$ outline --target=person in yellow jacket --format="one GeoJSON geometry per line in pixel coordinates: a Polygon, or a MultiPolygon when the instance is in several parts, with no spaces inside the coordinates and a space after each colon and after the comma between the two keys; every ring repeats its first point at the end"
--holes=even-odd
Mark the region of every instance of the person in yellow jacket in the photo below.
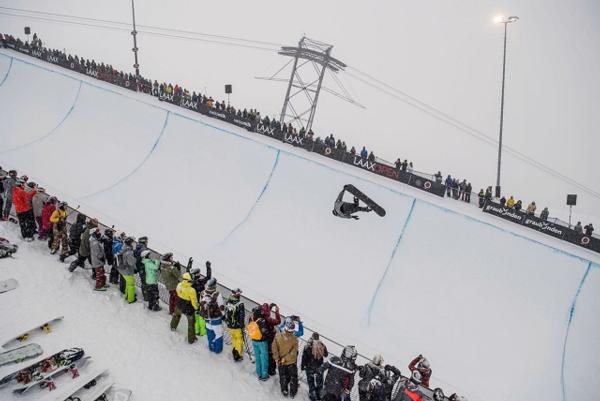
{"type": "Polygon", "coordinates": [[[294,398],[298,389],[298,373],[297,368],[298,346],[298,337],[294,336],[295,325],[294,321],[288,317],[284,323],[284,331],[276,334],[272,346],[272,351],[273,357],[278,367],[281,391],[284,396],[294,398]]]}
{"type": "Polygon", "coordinates": [[[513,196],[509,196],[511,197],[507,200],[506,205],[509,208],[513,208],[515,204],[515,200],[514,200],[513,196]]]}
{"type": "Polygon", "coordinates": [[[58,202],[58,208],[51,214],[50,221],[53,225],[53,239],[51,247],[51,253],[54,254],[61,248],[61,256],[66,256],[69,252],[67,229],[66,221],[67,217],[66,207],[68,203],[64,202],[58,202]]]}
{"type": "Polygon", "coordinates": [[[195,314],[199,307],[198,298],[196,291],[192,286],[192,278],[190,273],[185,272],[182,277],[183,281],[178,284],[176,288],[177,297],[176,308],[171,321],[170,326],[172,331],[176,330],[180,320],[182,313],[186,315],[188,320],[188,342],[191,344],[197,340],[195,332],[195,314]]]}

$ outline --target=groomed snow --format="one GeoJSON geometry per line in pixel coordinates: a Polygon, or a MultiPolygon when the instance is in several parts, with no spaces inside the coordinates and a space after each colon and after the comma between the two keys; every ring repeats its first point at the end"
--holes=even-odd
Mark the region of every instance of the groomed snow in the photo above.
{"type": "MultiPolygon", "coordinates": [[[[217,278],[226,285],[242,287],[251,299],[281,303],[284,313],[300,314],[308,326],[343,343],[355,343],[363,354],[379,353],[405,371],[409,358],[423,352],[433,364],[432,386],[467,395],[471,401],[502,401],[515,394],[524,399],[565,400],[595,400],[595,378],[600,377],[597,313],[600,307],[597,255],[527,229],[482,214],[476,208],[424,194],[410,188],[243,131],[158,102],[149,96],[127,94],[95,80],[93,86],[109,88],[110,92],[94,89],[76,103],[77,121],[69,117],[53,137],[55,147],[84,155],[87,162],[73,164],[68,156],[56,159],[34,147],[0,155],[3,168],[18,168],[91,215],[135,235],[149,235],[151,246],[180,255],[212,260],[217,278]],[[343,184],[353,183],[388,210],[385,219],[369,213],[356,222],[332,217],[332,203],[343,184]],[[104,163],[123,163],[119,157],[104,153],[113,147],[90,148],[85,141],[96,143],[101,139],[152,138],[154,146],[128,147],[132,155],[126,168],[98,168],[104,163]],[[137,116],[126,132],[96,116],[99,110],[113,110],[118,104],[118,116],[137,116]],[[94,122],[93,134],[86,135],[86,121],[94,122]],[[55,166],[45,168],[51,159],[55,166]]],[[[28,80],[21,79],[19,96],[28,98],[28,80]]],[[[44,68],[49,90],[56,73],[44,68]]],[[[0,87],[0,113],[7,98],[0,87]]],[[[165,336],[162,329],[147,334],[152,338],[165,336]]],[[[2,114],[2,121],[11,121],[14,116],[2,114]]],[[[44,135],[44,131],[25,135],[44,135]]]]}

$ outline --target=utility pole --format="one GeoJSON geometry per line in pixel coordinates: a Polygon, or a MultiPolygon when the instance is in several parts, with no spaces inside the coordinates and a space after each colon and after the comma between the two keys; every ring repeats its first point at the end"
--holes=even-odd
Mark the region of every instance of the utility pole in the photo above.
{"type": "Polygon", "coordinates": [[[501,17],[497,18],[496,22],[504,24],[504,36],[503,59],[502,78],[501,101],[500,121],[498,154],[497,167],[497,172],[495,194],[496,198],[501,196],[501,161],[502,151],[503,129],[504,106],[505,84],[506,59],[507,37],[507,28],[508,24],[513,23],[520,19],[516,16],[512,16],[507,18],[501,17]]]}
{"type": "Polygon", "coordinates": [[[136,90],[137,88],[137,84],[139,80],[140,73],[139,72],[138,52],[137,41],[137,34],[135,16],[135,11],[134,0],[131,0],[132,12],[132,21],[133,29],[131,33],[133,37],[133,48],[132,50],[134,54],[134,63],[133,67],[135,68],[136,76],[136,90]]]}

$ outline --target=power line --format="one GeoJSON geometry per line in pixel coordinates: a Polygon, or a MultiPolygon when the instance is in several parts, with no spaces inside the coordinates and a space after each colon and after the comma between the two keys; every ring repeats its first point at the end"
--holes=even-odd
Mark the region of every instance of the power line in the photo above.
{"type": "MultiPolygon", "coordinates": [[[[436,119],[454,127],[466,134],[496,148],[498,145],[498,141],[481,131],[464,123],[434,107],[376,78],[371,75],[351,66],[347,67],[375,82],[375,84],[346,71],[346,74],[387,95],[405,103],[423,112],[436,119]]],[[[518,159],[548,174],[589,194],[596,198],[600,199],[600,192],[588,187],[519,151],[506,145],[502,145],[504,150],[518,159]]]]}

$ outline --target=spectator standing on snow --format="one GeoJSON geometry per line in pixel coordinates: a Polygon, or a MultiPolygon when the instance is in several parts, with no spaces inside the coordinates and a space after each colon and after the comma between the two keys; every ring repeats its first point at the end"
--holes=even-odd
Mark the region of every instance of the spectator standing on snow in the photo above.
{"type": "Polygon", "coordinates": [[[429,387],[429,382],[432,372],[429,362],[426,358],[421,355],[419,355],[413,359],[408,366],[408,367],[411,372],[418,371],[420,375],[421,379],[421,384],[425,386],[425,387],[429,387]]]}
{"type": "Polygon", "coordinates": [[[268,327],[259,305],[252,310],[252,315],[247,326],[248,335],[251,340],[255,357],[255,366],[257,375],[259,380],[265,381],[269,379],[269,375],[268,371],[269,365],[268,336],[268,327]]]}
{"type": "Polygon", "coordinates": [[[200,297],[199,310],[200,315],[204,318],[206,326],[207,338],[209,349],[211,352],[218,353],[222,352],[223,346],[223,335],[224,333],[222,321],[224,308],[224,303],[220,293],[217,290],[217,280],[213,277],[206,283],[206,288],[202,293],[200,297]]]}
{"type": "Polygon", "coordinates": [[[106,283],[106,279],[104,267],[105,259],[104,248],[101,239],[101,232],[99,227],[95,227],[92,231],[89,239],[90,247],[90,251],[91,265],[95,272],[95,291],[105,291],[108,286],[106,283]]]}
{"type": "Polygon", "coordinates": [[[123,278],[124,283],[124,290],[125,298],[129,304],[136,302],[135,289],[135,280],[134,275],[136,262],[133,249],[134,239],[133,237],[125,237],[122,243],[115,241],[115,244],[117,244],[117,263],[119,267],[119,272],[123,278]],[[118,243],[123,247],[118,248],[118,243]]]}
{"type": "Polygon", "coordinates": [[[192,278],[190,274],[186,272],[182,277],[183,281],[178,284],[176,289],[177,295],[177,305],[170,324],[170,327],[172,331],[176,330],[182,314],[185,314],[188,320],[188,330],[187,335],[188,343],[193,344],[197,339],[195,329],[195,315],[198,308],[198,296],[195,290],[191,285],[192,278]]]}
{"type": "Polygon", "coordinates": [[[86,223],[86,227],[82,233],[80,239],[80,244],[77,259],[70,264],[69,271],[72,272],[78,267],[84,268],[86,260],[91,263],[90,254],[90,234],[91,230],[97,227],[98,223],[97,219],[91,219],[86,223]]]}
{"type": "Polygon", "coordinates": [[[37,225],[38,239],[40,239],[40,233],[42,232],[42,213],[43,207],[47,198],[47,195],[41,192],[34,195],[31,202],[35,220],[37,225]]]}
{"type": "Polygon", "coordinates": [[[47,200],[42,209],[41,222],[41,229],[38,233],[38,239],[42,240],[46,240],[50,236],[52,236],[53,225],[50,219],[52,215],[56,208],[57,199],[52,196],[47,200]]]}
{"type": "Polygon", "coordinates": [[[479,208],[483,208],[485,204],[485,194],[483,189],[480,189],[479,193],[478,194],[479,203],[479,208]]]}
{"type": "Polygon", "coordinates": [[[298,338],[294,335],[295,325],[294,321],[290,318],[286,318],[284,331],[276,334],[272,346],[272,353],[278,367],[281,391],[284,396],[294,398],[298,389],[298,375],[297,368],[298,346],[298,338]]]}
{"type": "Polygon", "coordinates": [[[506,205],[506,198],[503,196],[502,196],[499,201],[500,205],[503,207],[507,206],[506,205]]]}
{"type": "Polygon", "coordinates": [[[177,298],[176,289],[181,277],[181,268],[179,263],[173,261],[173,255],[171,252],[164,254],[161,260],[161,275],[163,282],[169,293],[169,314],[173,315],[175,311],[177,298]]]}
{"type": "Polygon", "coordinates": [[[583,235],[583,229],[582,225],[580,221],[578,221],[576,225],[574,227],[574,231],[579,234],[583,235]]]}
{"type": "Polygon", "coordinates": [[[321,399],[323,388],[323,374],[320,369],[323,364],[323,359],[329,355],[326,346],[321,341],[318,333],[314,332],[304,348],[301,360],[301,370],[305,371],[309,389],[309,397],[311,401],[317,401],[321,399]]]}
{"type": "Polygon", "coordinates": [[[451,196],[451,191],[453,183],[453,179],[452,179],[451,175],[448,175],[445,181],[446,191],[446,196],[451,196]]]}
{"type": "Polygon", "coordinates": [[[540,215],[540,219],[545,221],[547,220],[549,215],[549,211],[547,207],[546,208],[545,206],[540,215]]]}
{"type": "Polygon", "coordinates": [[[32,208],[31,205],[31,200],[37,192],[35,186],[29,193],[25,190],[23,181],[18,180],[13,188],[12,200],[14,203],[15,209],[21,230],[22,237],[27,241],[32,241],[36,230],[36,226],[32,208]]]}
{"type": "Polygon", "coordinates": [[[526,210],[526,214],[529,215],[534,215],[537,207],[534,201],[532,201],[528,206],[526,210]]]}
{"type": "Polygon", "coordinates": [[[108,279],[109,283],[117,285],[119,282],[119,275],[115,258],[113,253],[114,239],[114,230],[111,228],[106,228],[102,237],[102,241],[104,250],[106,263],[111,268],[108,279]]]}
{"type": "Polygon", "coordinates": [[[145,270],[142,261],[141,253],[147,249],[148,241],[148,237],[143,236],[138,239],[136,247],[134,251],[134,255],[136,259],[136,272],[139,276],[141,284],[142,296],[143,301],[146,302],[148,301],[146,280],[145,275],[145,270]]]}
{"type": "Polygon", "coordinates": [[[147,288],[148,308],[153,311],[160,311],[159,300],[158,277],[158,271],[160,267],[160,260],[151,258],[151,252],[147,249],[141,252],[142,263],[144,267],[147,288]]]}
{"type": "Polygon", "coordinates": [[[324,394],[323,401],[350,401],[350,394],[354,384],[354,377],[357,369],[356,362],[357,353],[354,346],[346,346],[342,352],[341,357],[334,356],[328,361],[323,364],[320,369],[321,373],[328,371],[324,383],[324,394]]]}
{"type": "Polygon", "coordinates": [[[302,337],[304,334],[304,330],[303,323],[298,315],[292,315],[283,320],[284,321],[278,326],[278,330],[281,332],[285,330],[286,321],[291,319],[294,324],[294,328],[293,332],[296,337],[302,337]]]}
{"type": "Polygon", "coordinates": [[[360,155],[362,159],[366,159],[368,156],[368,152],[365,146],[363,146],[362,151],[361,149],[360,155]]]}
{"type": "Polygon", "coordinates": [[[510,196],[508,200],[506,202],[506,207],[507,207],[511,209],[514,207],[516,202],[515,201],[513,197],[514,196],[510,196]]]}
{"type": "Polygon", "coordinates": [[[232,353],[234,361],[238,362],[243,360],[243,352],[244,344],[243,331],[245,320],[245,308],[243,302],[240,301],[242,290],[237,288],[233,289],[225,305],[225,321],[231,337],[232,345],[232,353]]]}
{"type": "Polygon", "coordinates": [[[53,239],[51,249],[51,254],[55,254],[60,248],[61,252],[60,254],[64,261],[64,259],[69,253],[68,243],[67,226],[66,222],[67,216],[66,208],[67,204],[66,202],[58,202],[58,208],[51,214],[50,221],[53,226],[53,239]]]}
{"type": "Polygon", "coordinates": [[[3,182],[4,192],[4,201],[3,220],[8,220],[9,218],[13,203],[13,188],[18,181],[17,174],[17,170],[10,170],[8,176],[4,178],[3,182]]]}
{"type": "Polygon", "coordinates": [[[434,175],[435,181],[436,183],[440,183],[441,184],[443,179],[442,176],[441,172],[439,170],[435,175],[435,177],[434,175]]]}
{"type": "Polygon", "coordinates": [[[473,189],[471,184],[469,181],[466,186],[463,200],[467,203],[470,203],[471,197],[471,193],[473,189]]]}
{"type": "Polygon", "coordinates": [[[272,343],[274,339],[276,332],[276,328],[281,322],[281,317],[279,311],[279,307],[274,303],[270,304],[264,303],[261,308],[262,313],[268,328],[267,338],[268,342],[269,362],[268,372],[270,376],[276,375],[276,365],[272,355],[272,343]]]}
{"type": "Polygon", "coordinates": [[[362,379],[358,381],[359,397],[359,401],[370,401],[370,389],[371,381],[377,377],[384,367],[384,361],[382,356],[378,354],[374,356],[372,360],[367,363],[359,368],[359,377],[362,379]]]}
{"type": "Polygon", "coordinates": [[[519,200],[515,203],[514,207],[515,211],[519,212],[520,210],[521,212],[522,206],[522,202],[523,201],[519,200]]]}
{"type": "Polygon", "coordinates": [[[585,233],[588,236],[592,236],[593,234],[594,228],[592,223],[590,223],[584,227],[585,233]]]}

